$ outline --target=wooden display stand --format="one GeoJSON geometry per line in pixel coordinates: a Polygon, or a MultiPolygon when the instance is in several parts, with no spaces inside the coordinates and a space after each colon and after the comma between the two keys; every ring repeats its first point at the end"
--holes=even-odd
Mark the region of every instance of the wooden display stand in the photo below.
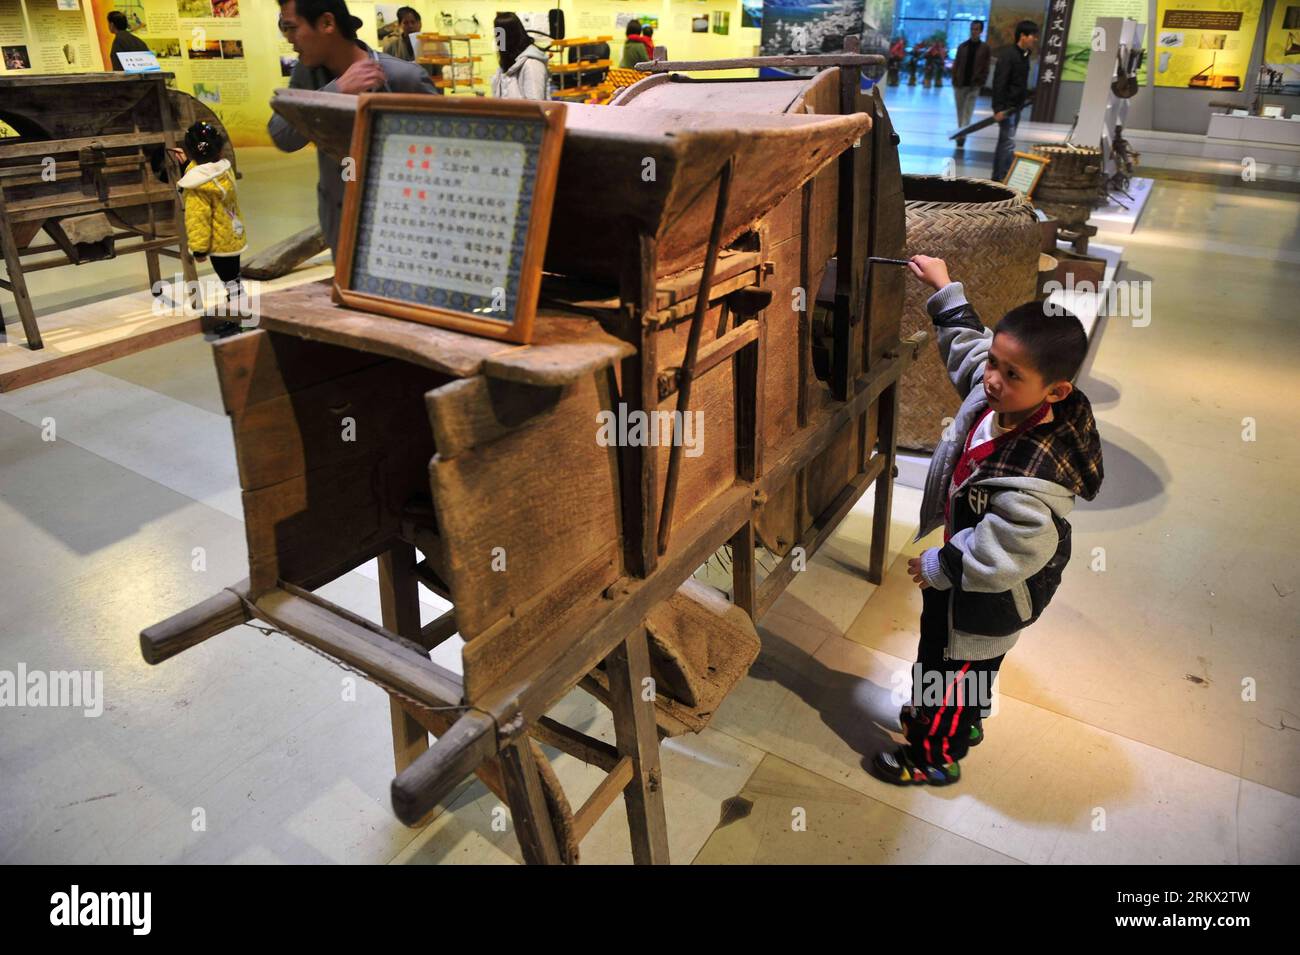
{"type": "MultiPolygon", "coordinates": [[[[193,281],[197,274],[186,244],[182,201],[174,185],[159,181],[150,168],[151,154],[176,146],[178,129],[164,73],[136,74],[0,75],[0,117],[20,132],[18,138],[0,141],[0,243],[7,273],[0,286],[13,294],[29,348],[40,349],[43,343],[24,275],[37,271],[138,252],[145,253],[151,288],[161,280],[160,254],[178,258],[186,281],[193,281]],[[53,241],[45,244],[31,244],[42,228],[53,241]]],[[[171,158],[172,182],[179,174],[171,158]]]]}
{"type": "Polygon", "coordinates": [[[546,51],[549,58],[559,53],[562,62],[549,64],[549,72],[551,76],[558,77],[558,83],[552,94],[552,98],[564,100],[586,100],[600,89],[600,84],[591,84],[585,85],[581,82],[582,74],[609,69],[612,65],[609,59],[569,63],[563,61],[564,54],[572,48],[611,42],[613,36],[597,36],[591,37],[551,40],[546,51]],[[573,80],[573,84],[566,84],[565,80],[571,76],[573,80]]]}
{"type": "Polygon", "coordinates": [[[481,61],[483,57],[472,54],[472,42],[481,38],[479,34],[456,34],[422,33],[419,36],[422,48],[424,43],[447,43],[450,52],[448,56],[428,55],[423,54],[416,59],[419,64],[450,67],[450,79],[446,74],[434,82],[435,86],[453,93],[464,92],[479,92],[474,88],[483,82],[481,77],[475,75],[475,64],[481,61]],[[457,66],[466,64],[470,66],[469,77],[458,76],[457,66]],[[464,55],[456,56],[456,46],[459,42],[465,45],[464,55]]]}
{"type": "MultiPolygon", "coordinates": [[[[333,305],[326,282],[263,297],[261,328],[215,345],[219,380],[234,432],[249,544],[249,578],[140,634],[142,654],[154,664],[253,617],[363,673],[391,694],[396,772],[391,793],[397,818],[416,826],[472,772],[509,805],[525,861],[576,862],[579,841],[622,793],[636,863],[669,862],[658,737],[701,729],[759,652],[755,624],[867,489],[876,487],[868,579],[883,579],[890,517],[899,377],[926,337],[899,341],[903,275],[867,267],[867,257],[904,254],[902,184],[892,127],[879,94],[860,94],[860,69],[882,57],[815,57],[824,70],[813,77],[737,83],[652,77],[624,91],[615,107],[569,106],[540,299],[531,345],[519,346],[333,305]],[[686,441],[599,440],[600,419],[698,411],[706,439],[687,456],[686,441]],[[380,560],[382,627],[326,602],[312,591],[375,556],[380,560]],[[616,728],[613,746],[552,720],[546,712],[579,685],[610,707],[616,728]],[[606,772],[594,794],[574,813],[537,746],[540,741],[606,772]],[[732,601],[690,579],[724,546],[734,558],[732,601]],[[464,639],[462,676],[432,663],[428,652],[456,632],[464,639]],[[452,601],[452,611],[423,627],[417,612],[419,582],[452,601]],[[338,441],[342,414],[357,422],[358,442],[338,441]],[[755,554],[761,545],[779,558],[765,578],[755,554]],[[824,305],[795,291],[819,289],[834,262],[824,305]],[[717,111],[731,97],[744,109],[717,111]]],[[[329,153],[342,152],[350,136],[356,98],[281,90],[272,105],[329,153]]]]}

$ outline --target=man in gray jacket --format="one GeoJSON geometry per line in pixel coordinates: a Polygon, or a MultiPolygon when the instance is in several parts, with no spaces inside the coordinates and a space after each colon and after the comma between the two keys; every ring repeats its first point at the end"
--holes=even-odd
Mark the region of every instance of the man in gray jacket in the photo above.
{"type": "Polygon", "coordinates": [[[1103,482],[1101,444],[1088,400],[1072,383],[1087,353],[1088,339],[1076,316],[1041,302],[1029,302],[1008,312],[990,332],[966,301],[962,284],[950,281],[944,261],[920,255],[912,257],[912,272],[937,290],[927,303],[950,379],[963,400],[953,423],[934,452],[925,485],[917,541],[942,525],[945,543],[909,560],[909,574],[922,589],[923,607],[912,701],[899,715],[908,745],[874,758],[872,772],[890,783],[947,785],[960,779],[959,760],[983,738],[981,711],[990,705],[993,682],[1003,657],[1014,646],[1022,629],[1035,622],[1054,594],[1070,556],[1070,526],[1066,519],[1078,494],[1092,501],[1103,482]]]}
{"type": "MultiPolygon", "coordinates": [[[[422,67],[372,50],[356,36],[362,21],[349,13],[344,0],[280,0],[280,30],[300,57],[290,76],[290,88],[317,90],[355,95],[371,91],[439,93],[422,67]]],[[[318,151],[317,205],[320,224],[330,250],[336,253],[345,185],[343,164],[318,151]]],[[[310,141],[276,113],[268,124],[268,132],[277,147],[286,152],[298,151],[310,141]]]]}

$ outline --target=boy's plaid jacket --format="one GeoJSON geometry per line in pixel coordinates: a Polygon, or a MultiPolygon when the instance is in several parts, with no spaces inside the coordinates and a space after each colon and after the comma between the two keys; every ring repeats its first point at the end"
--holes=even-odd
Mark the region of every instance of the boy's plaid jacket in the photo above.
{"type": "Polygon", "coordinates": [[[988,409],[983,386],[984,368],[993,333],[984,327],[965,297],[961,283],[952,283],[933,295],[927,304],[950,378],[963,400],[954,420],[933,453],[922,500],[917,541],[944,524],[945,503],[949,503],[946,544],[922,554],[922,575],[932,587],[949,591],[949,659],[984,660],[1006,653],[1015,643],[1022,628],[1037,619],[1054,592],[1070,553],[1070,526],[1066,519],[1077,495],[1091,501],[1101,487],[1103,472],[1100,440],[1088,399],[1078,390],[1052,406],[1052,419],[1030,428],[994,451],[946,500],[954,470],[970,430],[988,409]]]}

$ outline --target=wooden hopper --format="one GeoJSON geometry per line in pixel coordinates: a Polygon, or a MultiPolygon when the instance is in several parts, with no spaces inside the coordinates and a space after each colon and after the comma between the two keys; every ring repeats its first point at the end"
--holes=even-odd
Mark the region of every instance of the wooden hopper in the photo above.
{"type": "MultiPolygon", "coordinates": [[[[253,616],[359,670],[391,693],[397,770],[391,795],[398,818],[415,825],[471,771],[508,800],[527,861],[574,861],[579,840],[622,793],[637,862],[668,861],[656,736],[700,729],[757,654],[756,621],[869,486],[877,487],[869,579],[881,580],[887,543],[898,379],[921,342],[897,338],[902,282],[865,271],[866,255],[901,255],[903,214],[895,144],[881,100],[858,93],[860,56],[744,100],[750,111],[720,112],[736,85],[717,84],[713,110],[637,105],[637,86],[622,107],[570,107],[533,344],[516,346],[333,305],[325,282],[265,295],[258,330],[216,344],[214,354],[239,461],[250,561],[249,579],[141,634],[144,658],[153,664],[253,616]],[[597,437],[601,416],[673,411],[701,413],[705,439],[689,457],[682,443],[605,446],[597,437]],[[380,560],[382,627],[327,603],[311,591],[374,556],[380,560]],[[585,805],[571,813],[529,738],[570,753],[609,774],[585,805]],[[598,741],[545,716],[556,701],[579,684],[610,706],[617,745],[598,741]],[[690,579],[722,547],[730,547],[734,569],[731,601],[690,579]],[[754,535],[765,514],[785,537],[785,557],[760,581],[754,535]],[[427,652],[457,631],[465,641],[460,675],[433,665],[427,652]],[[418,583],[448,597],[454,610],[421,627],[418,583]],[[821,307],[816,294],[831,260],[839,262],[821,307]],[[654,159],[654,178],[641,179],[644,158],[654,159]],[[655,700],[641,696],[654,674],[655,700]],[[819,376],[814,348],[828,355],[819,376]]],[[[350,139],[350,101],[327,94],[280,91],[275,109],[336,156],[350,139]]]]}

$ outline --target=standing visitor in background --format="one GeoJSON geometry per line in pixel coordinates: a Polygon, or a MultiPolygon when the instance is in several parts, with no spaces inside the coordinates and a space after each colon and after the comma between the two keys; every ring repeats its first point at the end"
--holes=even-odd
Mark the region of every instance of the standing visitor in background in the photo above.
{"type": "Polygon", "coordinates": [[[498,51],[499,69],[491,79],[491,92],[494,97],[546,101],[549,97],[549,69],[546,55],[535,45],[518,16],[513,13],[498,13],[494,21],[494,36],[498,51]]]}
{"type": "Polygon", "coordinates": [[[129,25],[126,17],[121,11],[113,10],[108,13],[106,17],[110,33],[114,36],[110,50],[110,57],[113,71],[123,71],[124,68],[119,58],[119,53],[128,52],[148,52],[149,48],[146,42],[133,34],[129,29],[129,25]]]}
{"type": "MultiPolygon", "coordinates": [[[[382,53],[409,62],[416,62],[416,53],[411,37],[422,32],[422,18],[418,11],[409,6],[398,7],[396,14],[399,30],[385,39],[382,45],[382,53]]],[[[442,44],[430,44],[431,49],[421,49],[423,54],[432,56],[449,55],[442,44]]],[[[422,68],[435,80],[442,77],[442,66],[421,64],[422,68]]]]}
{"type": "Polygon", "coordinates": [[[1011,168],[1015,151],[1015,136],[1020,116],[1020,109],[1027,100],[1029,76],[1029,59],[1039,34],[1039,28],[1033,21],[1023,20],[1016,25],[1014,44],[998,51],[992,93],[992,105],[999,127],[999,132],[992,174],[993,181],[1002,181],[1011,168]]]}
{"type": "Polygon", "coordinates": [[[619,68],[634,69],[638,63],[652,59],[653,47],[653,42],[643,35],[641,21],[633,19],[627,24],[625,42],[619,68]]]}
{"type": "MultiPolygon", "coordinates": [[[[371,50],[356,34],[363,21],[350,14],[344,0],[280,0],[279,29],[299,57],[290,76],[289,87],[355,95],[373,91],[438,94],[427,73],[417,65],[371,50]]],[[[318,179],[317,192],[318,218],[327,244],[336,252],[345,184],[341,162],[318,150],[318,179]]],[[[278,113],[268,122],[268,133],[280,150],[293,153],[310,142],[278,113]]]]}
{"type": "MultiPolygon", "coordinates": [[[[959,46],[953,65],[953,82],[959,130],[970,124],[979,91],[987,80],[991,55],[989,45],[982,41],[983,21],[976,20],[971,23],[969,39],[959,46]]],[[[956,139],[957,148],[964,148],[965,136],[956,139]]]]}
{"type": "Polygon", "coordinates": [[[941,38],[935,37],[926,51],[926,69],[924,87],[928,89],[933,81],[935,88],[942,88],[942,81],[946,56],[946,45],[941,38]]]}
{"type": "Polygon", "coordinates": [[[641,33],[642,40],[646,44],[648,52],[648,57],[653,60],[655,56],[655,48],[653,40],[653,28],[649,26],[643,26],[641,33]]]}
{"type": "Polygon", "coordinates": [[[900,78],[900,70],[906,56],[906,51],[903,36],[895,38],[888,51],[888,86],[899,86],[900,78]]]}

